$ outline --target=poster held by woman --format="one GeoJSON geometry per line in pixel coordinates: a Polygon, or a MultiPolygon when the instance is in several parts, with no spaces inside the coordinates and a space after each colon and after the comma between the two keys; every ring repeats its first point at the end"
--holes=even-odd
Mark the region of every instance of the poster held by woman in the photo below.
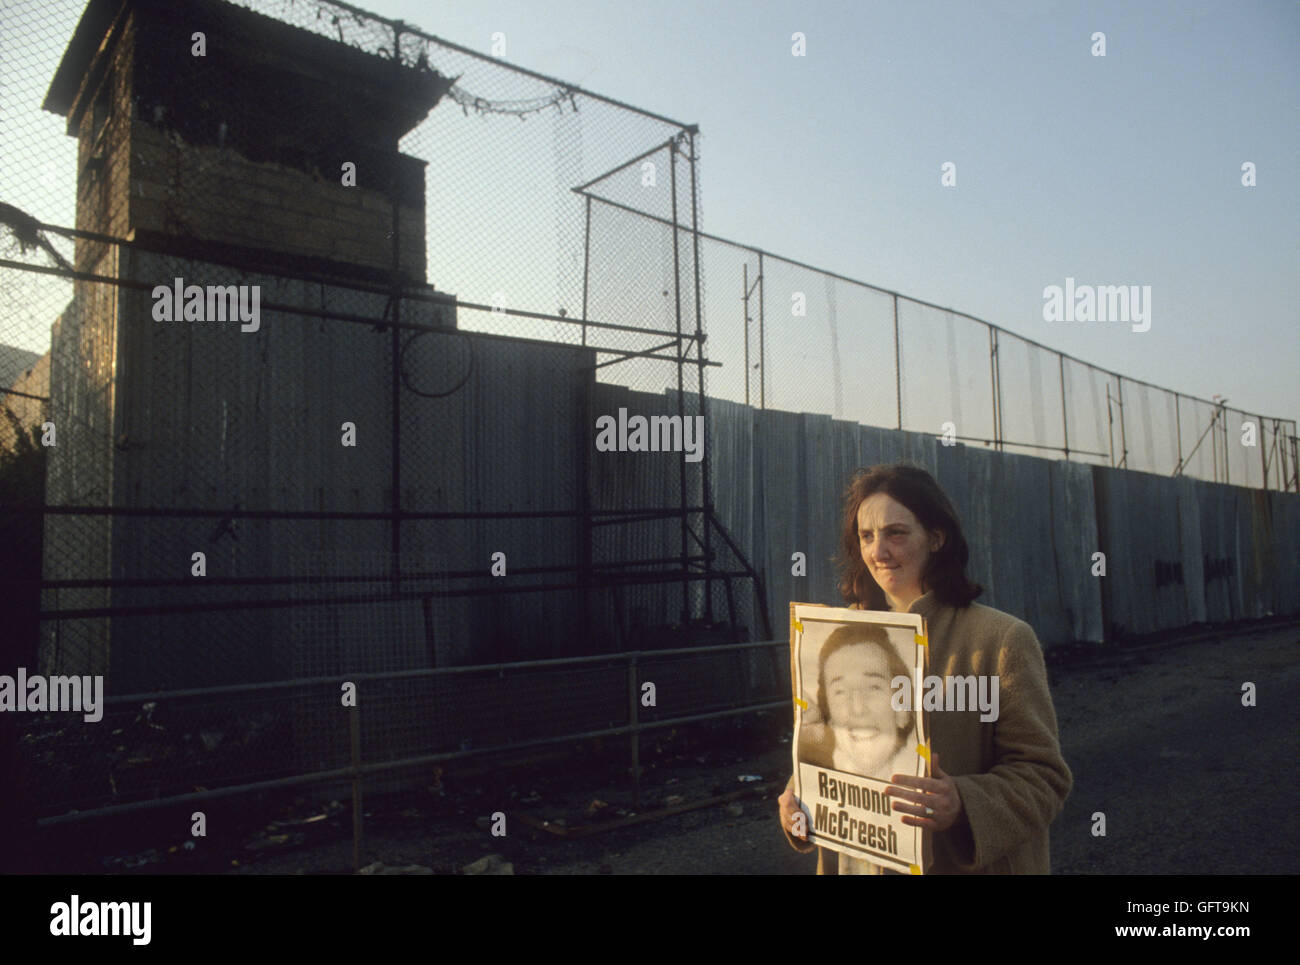
{"type": "Polygon", "coordinates": [[[920,616],[791,603],[791,674],[795,696],[794,761],[794,794],[810,817],[808,842],[903,873],[924,873],[924,830],[906,825],[887,792],[892,775],[927,776],[926,730],[923,710],[897,698],[925,674],[924,620],[920,616]]]}

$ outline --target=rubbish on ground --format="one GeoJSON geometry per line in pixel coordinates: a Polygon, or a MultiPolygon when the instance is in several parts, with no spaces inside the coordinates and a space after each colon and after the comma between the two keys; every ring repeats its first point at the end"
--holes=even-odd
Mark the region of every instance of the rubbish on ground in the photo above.
{"type": "Polygon", "coordinates": [[[514,875],[513,865],[498,854],[491,853],[463,867],[460,873],[468,875],[514,875]]]}
{"type": "Polygon", "coordinates": [[[432,868],[414,864],[403,866],[386,866],[382,861],[377,861],[355,872],[360,875],[433,875],[432,868]]]}

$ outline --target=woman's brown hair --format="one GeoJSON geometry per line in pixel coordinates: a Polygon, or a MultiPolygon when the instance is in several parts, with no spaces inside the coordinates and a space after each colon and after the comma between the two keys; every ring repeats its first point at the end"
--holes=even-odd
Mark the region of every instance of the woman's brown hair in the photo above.
{"type": "Polygon", "coordinates": [[[861,554],[857,517],[861,503],[876,492],[884,492],[912,512],[927,533],[940,532],[944,534],[943,546],[929,555],[922,577],[924,588],[933,591],[940,602],[956,607],[965,607],[983,592],[982,586],[970,580],[965,574],[970,552],[953,505],[930,474],[918,466],[900,463],[879,465],[857,470],[845,491],[842,539],[838,563],[842,571],[839,589],[845,600],[873,610],[889,610],[884,593],[871,575],[861,554]]]}

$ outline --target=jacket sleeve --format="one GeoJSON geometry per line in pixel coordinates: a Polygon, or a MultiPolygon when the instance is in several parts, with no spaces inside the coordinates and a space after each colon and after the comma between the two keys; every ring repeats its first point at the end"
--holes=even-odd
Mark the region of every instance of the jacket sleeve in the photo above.
{"type": "Polygon", "coordinates": [[[998,644],[999,715],[994,725],[994,765],[985,773],[953,777],[963,802],[964,820],[948,832],[948,843],[957,865],[966,872],[986,868],[1036,834],[1043,833],[1062,809],[1074,779],[1060,752],[1058,729],[1041,648],[1032,627],[1017,619],[998,644]]]}

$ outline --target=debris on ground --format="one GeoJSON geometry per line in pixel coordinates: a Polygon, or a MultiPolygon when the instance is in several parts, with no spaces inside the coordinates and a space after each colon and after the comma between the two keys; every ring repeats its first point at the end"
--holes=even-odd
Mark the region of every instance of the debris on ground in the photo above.
{"type": "Polygon", "coordinates": [[[135,853],[120,852],[115,855],[101,859],[103,866],[107,868],[117,868],[132,869],[160,862],[165,858],[155,848],[143,852],[135,853]]]}
{"type": "Polygon", "coordinates": [[[513,865],[498,854],[491,853],[463,867],[461,873],[467,875],[514,875],[513,865]]]}
{"type": "Polygon", "coordinates": [[[301,844],[305,839],[305,835],[297,832],[290,833],[272,834],[268,835],[264,833],[245,845],[245,850],[255,851],[301,844]]]}
{"type": "Polygon", "coordinates": [[[357,871],[358,875],[433,875],[432,869],[421,865],[389,866],[380,861],[376,861],[357,871]]]}

